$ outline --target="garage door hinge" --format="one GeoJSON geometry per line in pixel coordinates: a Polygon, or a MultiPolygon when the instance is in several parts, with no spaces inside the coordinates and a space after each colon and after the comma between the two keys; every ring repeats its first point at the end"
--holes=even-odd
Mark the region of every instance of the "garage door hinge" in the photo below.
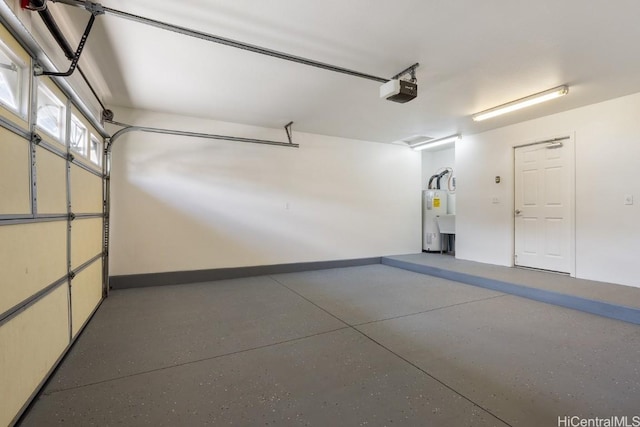
{"type": "Polygon", "coordinates": [[[68,273],[68,277],[70,280],[74,279],[76,275],[75,272],[71,271],[68,273]]]}
{"type": "Polygon", "coordinates": [[[76,216],[74,213],[69,213],[68,216],[69,221],[71,221],[75,220],[76,216]]]}
{"type": "Polygon", "coordinates": [[[68,153],[67,158],[68,161],[73,162],[75,158],[74,154],[68,153]]]}
{"type": "Polygon", "coordinates": [[[32,132],[31,137],[31,142],[32,142],[37,145],[38,145],[41,143],[42,139],[36,132],[32,132]]]}

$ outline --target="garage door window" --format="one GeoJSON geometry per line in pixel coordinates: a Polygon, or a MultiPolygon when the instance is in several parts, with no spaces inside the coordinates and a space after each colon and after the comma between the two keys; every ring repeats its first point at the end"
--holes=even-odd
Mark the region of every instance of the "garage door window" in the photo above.
{"type": "Polygon", "coordinates": [[[65,110],[64,104],[40,81],[38,87],[37,116],[37,126],[60,142],[63,141],[63,137],[65,110]]]}
{"type": "Polygon", "coordinates": [[[98,138],[94,135],[92,133],[90,138],[89,155],[89,160],[96,165],[101,166],[101,162],[102,156],[101,157],[102,149],[102,144],[98,138]]]}
{"type": "Polygon", "coordinates": [[[0,43],[0,102],[3,106],[16,113],[22,116],[22,92],[21,83],[24,72],[24,67],[15,58],[15,56],[7,47],[0,43]]]}
{"type": "Polygon", "coordinates": [[[87,157],[88,130],[80,121],[75,115],[72,115],[71,123],[70,136],[70,146],[71,150],[79,154],[84,157],[87,157]]]}

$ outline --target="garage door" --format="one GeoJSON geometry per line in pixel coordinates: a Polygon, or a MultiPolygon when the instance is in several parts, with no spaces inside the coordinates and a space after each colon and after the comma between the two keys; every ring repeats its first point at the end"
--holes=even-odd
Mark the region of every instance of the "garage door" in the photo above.
{"type": "Polygon", "coordinates": [[[0,344],[0,425],[10,425],[14,423],[70,346],[99,304],[104,294],[103,263],[103,235],[104,225],[103,202],[102,137],[69,101],[49,77],[33,77],[31,59],[4,28],[0,28],[0,344]]]}

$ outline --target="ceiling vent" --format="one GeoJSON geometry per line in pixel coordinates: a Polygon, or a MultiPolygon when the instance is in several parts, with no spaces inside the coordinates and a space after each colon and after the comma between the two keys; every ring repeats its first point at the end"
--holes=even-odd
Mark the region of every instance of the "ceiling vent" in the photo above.
{"type": "Polygon", "coordinates": [[[401,139],[400,141],[405,143],[411,146],[417,144],[428,141],[433,139],[434,138],[422,135],[414,135],[409,137],[401,139]]]}

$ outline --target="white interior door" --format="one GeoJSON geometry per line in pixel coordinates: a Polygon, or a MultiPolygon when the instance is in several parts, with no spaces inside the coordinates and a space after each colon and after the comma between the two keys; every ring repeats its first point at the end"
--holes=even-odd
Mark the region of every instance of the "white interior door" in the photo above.
{"type": "Polygon", "coordinates": [[[515,265],[560,272],[571,273],[573,256],[573,212],[574,182],[573,178],[574,162],[573,140],[568,138],[557,142],[542,143],[520,147],[515,149],[515,265]]]}

